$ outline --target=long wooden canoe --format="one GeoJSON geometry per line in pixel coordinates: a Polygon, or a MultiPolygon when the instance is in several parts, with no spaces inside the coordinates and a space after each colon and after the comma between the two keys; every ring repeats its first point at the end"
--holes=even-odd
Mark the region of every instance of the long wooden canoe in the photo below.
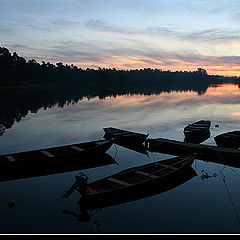
{"type": "Polygon", "coordinates": [[[199,153],[197,158],[205,161],[218,163],[238,168],[240,168],[240,150],[238,149],[222,147],[213,146],[202,144],[187,143],[168,139],[158,138],[156,139],[147,139],[146,144],[148,151],[152,152],[156,152],[173,155],[178,156],[182,156],[186,154],[190,154],[195,152],[199,153]]]}
{"type": "MultiPolygon", "coordinates": [[[[64,215],[71,215],[77,218],[77,221],[84,222],[88,222],[91,218],[88,210],[93,210],[99,208],[104,208],[134,201],[157,195],[175,188],[187,182],[196,176],[198,176],[194,169],[190,166],[188,166],[182,171],[175,174],[167,181],[161,181],[161,183],[156,182],[151,184],[151,187],[147,186],[146,187],[142,186],[140,191],[129,192],[129,194],[122,195],[117,198],[110,198],[103,202],[102,201],[91,203],[92,202],[87,202],[85,198],[81,197],[79,201],[75,204],[77,204],[81,213],[67,210],[63,210],[64,215]]],[[[70,190],[70,195],[74,190],[74,184],[70,190]]],[[[68,194],[66,197],[70,196],[68,194]]]]}
{"type": "Polygon", "coordinates": [[[98,207],[102,208],[115,202],[127,198],[131,195],[136,196],[144,189],[150,190],[154,186],[159,188],[165,185],[175,178],[178,174],[182,174],[193,162],[196,157],[196,154],[194,154],[181,157],[177,157],[169,159],[127,169],[118,173],[88,184],[84,187],[86,188],[81,190],[82,186],[77,187],[77,190],[82,194],[81,203],[83,205],[88,209],[94,209],[98,207]]]}
{"type": "Polygon", "coordinates": [[[67,162],[69,159],[77,161],[81,160],[82,161],[87,161],[86,156],[97,156],[104,153],[111,147],[113,143],[112,139],[108,140],[102,140],[87,142],[68,145],[57,147],[36,150],[16,153],[0,155],[0,165],[1,169],[8,168],[16,169],[16,170],[25,168],[25,166],[35,168],[44,164],[48,165],[49,164],[55,164],[57,168],[57,166],[61,161],[67,162]]]}

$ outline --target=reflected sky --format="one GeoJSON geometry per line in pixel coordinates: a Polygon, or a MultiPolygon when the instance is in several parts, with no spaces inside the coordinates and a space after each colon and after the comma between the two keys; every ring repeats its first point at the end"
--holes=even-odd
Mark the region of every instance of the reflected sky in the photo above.
{"type": "MultiPolygon", "coordinates": [[[[222,127],[233,128],[233,123],[239,121],[240,117],[240,93],[238,85],[224,84],[225,85],[213,86],[208,88],[205,94],[200,95],[193,91],[181,92],[174,91],[169,93],[162,93],[158,95],[119,95],[115,97],[107,97],[103,100],[96,97],[88,99],[84,98],[73,104],[68,104],[61,108],[55,106],[49,109],[41,109],[36,113],[30,113],[18,123],[15,123],[11,129],[7,129],[3,136],[0,138],[1,152],[16,151],[24,150],[28,148],[32,149],[40,147],[55,146],[63,144],[99,139],[103,136],[103,128],[111,126],[143,133],[149,133],[151,137],[164,137],[182,140],[183,136],[182,130],[185,125],[200,119],[210,119],[215,124],[220,124],[224,123],[222,127]],[[19,144],[15,144],[17,140],[19,144]]],[[[219,131],[224,130],[220,128],[214,130],[219,131]]]]}

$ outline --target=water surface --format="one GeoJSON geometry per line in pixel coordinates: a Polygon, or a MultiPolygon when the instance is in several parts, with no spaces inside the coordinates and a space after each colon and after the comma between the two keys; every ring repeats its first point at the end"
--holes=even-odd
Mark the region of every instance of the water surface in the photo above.
{"type": "MultiPolygon", "coordinates": [[[[74,216],[62,214],[63,210],[76,211],[76,203],[81,195],[75,191],[66,201],[61,198],[62,194],[74,181],[74,176],[81,170],[71,172],[4,182],[0,182],[1,194],[0,204],[1,216],[0,233],[92,233],[96,232],[113,233],[240,233],[240,209],[239,205],[240,199],[239,189],[240,173],[239,169],[214,163],[195,160],[192,166],[198,175],[185,183],[173,189],[150,197],[127,203],[102,209],[91,213],[90,222],[79,222],[74,216]],[[218,176],[207,179],[201,180],[202,170],[213,176],[214,172],[218,176]],[[8,204],[9,200],[14,200],[15,208],[9,208],[8,204]]],[[[224,132],[239,129],[240,111],[240,90],[238,85],[224,84],[215,86],[209,86],[203,94],[193,91],[171,91],[154,94],[126,94],[103,97],[85,97],[59,105],[55,104],[50,107],[41,107],[36,111],[29,110],[19,121],[13,121],[10,128],[6,128],[0,138],[0,153],[3,154],[74,143],[102,139],[104,133],[102,128],[110,126],[143,133],[149,133],[151,138],[159,137],[184,141],[183,128],[188,124],[203,119],[212,121],[211,137],[203,143],[215,146],[214,136],[224,132]]],[[[119,146],[113,145],[108,153],[119,163],[90,169],[82,170],[93,181],[127,168],[169,158],[174,156],[157,153],[151,153],[147,156],[119,146]]],[[[2,112],[2,117],[6,113],[2,112]]]]}

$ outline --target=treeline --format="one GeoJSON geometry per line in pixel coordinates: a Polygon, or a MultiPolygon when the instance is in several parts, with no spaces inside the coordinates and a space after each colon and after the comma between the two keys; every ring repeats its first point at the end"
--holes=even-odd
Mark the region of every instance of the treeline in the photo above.
{"type": "Polygon", "coordinates": [[[178,71],[174,72],[168,71],[163,71],[160,69],[153,69],[149,68],[132,70],[118,70],[114,68],[107,68],[89,69],[91,68],[83,69],[73,65],[65,65],[61,62],[54,64],[44,61],[40,64],[34,59],[26,61],[23,57],[20,57],[15,51],[12,55],[6,47],[0,47],[0,73],[1,71],[0,85],[4,86],[24,84],[45,83],[56,83],[73,84],[75,83],[87,86],[92,85],[128,85],[134,83],[144,83],[148,84],[157,83],[184,83],[191,81],[198,82],[202,80],[205,81],[230,81],[235,83],[239,81],[237,77],[228,77],[208,75],[206,69],[199,68],[195,71],[178,71]]]}

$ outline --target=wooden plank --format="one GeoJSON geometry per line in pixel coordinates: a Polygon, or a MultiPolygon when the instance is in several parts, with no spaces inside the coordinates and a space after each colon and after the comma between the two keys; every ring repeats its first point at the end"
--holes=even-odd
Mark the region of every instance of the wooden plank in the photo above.
{"type": "Polygon", "coordinates": [[[54,157],[54,155],[45,150],[44,150],[40,151],[40,152],[49,157],[54,157]]]}
{"type": "Polygon", "coordinates": [[[70,147],[80,152],[84,151],[84,149],[80,148],[77,146],[74,145],[70,147]]]}
{"type": "Polygon", "coordinates": [[[150,177],[154,179],[160,178],[158,176],[154,175],[141,171],[137,171],[135,172],[144,176],[150,177]]]}
{"type": "Polygon", "coordinates": [[[123,181],[110,177],[108,177],[107,180],[114,182],[127,187],[132,186],[132,184],[127,183],[123,181]]]}
{"type": "Polygon", "coordinates": [[[16,160],[13,156],[9,155],[5,157],[10,161],[16,161],[16,160]]]}
{"type": "Polygon", "coordinates": [[[159,163],[156,165],[162,166],[166,168],[171,168],[169,169],[177,170],[178,168],[164,164],[159,163]]]}
{"type": "Polygon", "coordinates": [[[160,138],[156,139],[148,139],[147,142],[148,150],[152,152],[158,152],[178,156],[183,156],[187,154],[198,153],[197,158],[198,159],[206,161],[218,163],[230,166],[240,168],[240,150],[231,148],[212,146],[213,145],[198,144],[181,142],[179,141],[160,138]],[[219,154],[221,157],[220,159],[219,154]]]}

